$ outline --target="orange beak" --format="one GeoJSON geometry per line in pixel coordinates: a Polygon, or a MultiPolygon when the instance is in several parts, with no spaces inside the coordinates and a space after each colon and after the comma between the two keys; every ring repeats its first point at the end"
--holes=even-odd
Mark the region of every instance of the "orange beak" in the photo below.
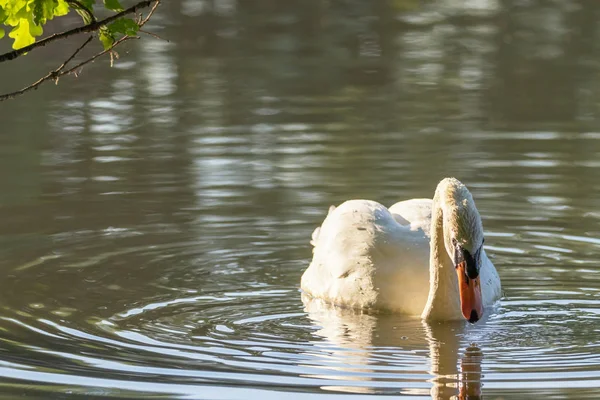
{"type": "Polygon", "coordinates": [[[469,322],[474,323],[478,321],[483,315],[483,307],[480,282],[479,276],[474,279],[469,278],[465,270],[466,266],[466,262],[463,261],[456,266],[456,271],[458,278],[460,297],[462,314],[469,322]]]}

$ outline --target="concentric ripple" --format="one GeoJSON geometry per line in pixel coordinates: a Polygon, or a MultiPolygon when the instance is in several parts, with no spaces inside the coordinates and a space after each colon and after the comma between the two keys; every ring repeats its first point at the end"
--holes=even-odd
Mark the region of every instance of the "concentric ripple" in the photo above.
{"type": "MultiPolygon", "coordinates": [[[[381,394],[423,399],[600,399],[600,177],[598,1],[282,1],[164,1],[146,28],[170,41],[143,40],[124,50],[112,69],[98,62],[84,66],[83,78],[45,87],[0,108],[0,398],[147,398],[252,399],[369,397],[381,394]],[[330,206],[351,198],[370,198],[388,206],[402,199],[432,196],[436,183],[445,176],[455,176],[469,186],[484,221],[486,250],[501,275],[505,297],[478,323],[426,323],[406,316],[365,314],[331,307],[301,296],[299,280],[311,257],[310,236],[330,206]]],[[[64,62],[69,54],[56,48],[6,63],[5,93],[20,88],[64,62]]]]}
{"type": "MultiPolygon", "coordinates": [[[[0,314],[0,389],[8,395],[23,394],[44,398],[48,393],[123,398],[129,397],[246,398],[252,395],[276,399],[286,392],[297,397],[386,394],[438,399],[523,396],[597,398],[600,385],[600,345],[597,339],[600,314],[600,282],[597,259],[600,248],[598,217],[592,197],[572,198],[564,195],[563,153],[497,153],[484,159],[464,149],[464,161],[452,169],[467,176],[472,167],[485,167],[492,178],[470,178],[469,184],[484,220],[487,251],[501,274],[505,296],[478,325],[424,323],[420,319],[394,315],[370,315],[331,307],[302,296],[298,282],[311,257],[309,237],[329,206],[376,184],[358,174],[348,188],[338,183],[338,170],[321,166],[306,170],[301,161],[316,143],[324,143],[319,157],[339,157],[328,134],[289,137],[277,151],[287,156],[284,166],[271,174],[271,183],[261,180],[251,185],[238,177],[245,171],[222,169],[218,161],[228,158],[232,167],[254,156],[235,140],[215,140],[210,132],[200,140],[202,158],[189,166],[196,179],[184,186],[193,192],[188,196],[179,182],[162,173],[148,176],[174,186],[163,198],[154,191],[154,184],[131,184],[131,193],[113,190],[92,196],[82,209],[70,207],[69,196],[48,196],[46,201],[23,209],[5,210],[5,216],[43,228],[43,220],[29,215],[52,215],[54,233],[22,235],[9,254],[11,262],[3,281],[0,314]],[[516,159],[530,159],[531,163],[511,163],[516,159]],[[546,157],[553,163],[536,164],[546,157]]],[[[399,198],[426,196],[432,189],[413,176],[402,185],[386,185],[403,174],[379,164],[375,145],[363,156],[372,163],[383,192],[379,200],[388,205],[399,198]]],[[[402,145],[389,134],[380,134],[376,142],[395,151],[402,145]]],[[[492,139],[474,136],[476,140],[510,148],[516,138],[492,139]]],[[[546,146],[560,148],[563,139],[559,133],[543,140],[546,146]]],[[[405,162],[419,164],[421,148],[415,144],[415,152],[405,162]]],[[[244,136],[250,128],[238,127],[228,134],[244,136]]],[[[532,142],[541,140],[532,132],[532,142]]]]}
{"type": "MultiPolygon", "coordinates": [[[[136,234],[123,230],[56,235],[54,239],[61,244],[61,252],[16,267],[9,286],[22,294],[7,300],[27,302],[26,308],[6,304],[0,318],[4,354],[0,368],[6,390],[66,390],[84,394],[96,391],[104,396],[125,397],[143,393],[147,396],[241,397],[254,392],[268,396],[279,391],[307,393],[399,394],[420,397],[475,396],[484,390],[492,394],[516,390],[551,391],[568,387],[584,398],[600,383],[600,345],[593,338],[598,331],[600,281],[581,254],[592,253],[590,246],[599,246],[594,240],[551,231],[523,229],[508,233],[489,231],[490,252],[501,269],[506,296],[485,320],[473,327],[462,324],[428,324],[417,319],[392,315],[369,315],[331,307],[300,295],[297,282],[307,259],[285,260],[277,249],[283,246],[293,247],[300,235],[294,231],[270,243],[260,236],[271,229],[266,225],[249,232],[250,240],[226,251],[215,251],[211,243],[222,234],[200,240],[174,229],[158,235],[154,226],[139,227],[136,234]],[[119,250],[107,250],[116,233],[121,243],[119,250]],[[124,276],[119,270],[127,265],[137,265],[124,276]],[[140,238],[157,242],[153,245],[137,245],[140,238]],[[221,396],[218,387],[234,388],[221,396]],[[35,280],[35,289],[25,285],[35,280]]],[[[247,219],[227,225],[232,238],[248,227],[247,219]]],[[[299,231],[309,231],[309,225],[299,225],[299,231]]]]}

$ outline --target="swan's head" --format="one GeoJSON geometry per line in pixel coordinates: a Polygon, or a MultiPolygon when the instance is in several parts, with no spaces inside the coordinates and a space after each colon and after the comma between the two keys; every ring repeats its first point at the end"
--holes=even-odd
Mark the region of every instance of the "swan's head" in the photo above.
{"type": "Polygon", "coordinates": [[[449,257],[453,262],[457,274],[462,314],[468,321],[473,323],[479,320],[483,315],[483,306],[479,274],[481,263],[481,254],[484,240],[482,222],[470,192],[461,182],[454,178],[446,178],[440,182],[436,190],[443,212],[443,224],[445,248],[449,257]]]}

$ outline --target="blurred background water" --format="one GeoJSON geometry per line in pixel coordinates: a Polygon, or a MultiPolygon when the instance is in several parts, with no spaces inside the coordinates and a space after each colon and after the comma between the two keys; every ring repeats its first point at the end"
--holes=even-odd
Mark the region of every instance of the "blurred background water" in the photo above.
{"type": "MultiPolygon", "coordinates": [[[[170,42],[147,38],[127,44],[113,69],[105,59],[83,69],[79,79],[68,78],[0,106],[0,398],[189,398],[236,399],[257,396],[267,399],[389,394],[414,398],[507,399],[594,399],[600,397],[600,266],[600,182],[600,2],[547,0],[386,0],[371,2],[356,0],[165,0],[147,28],[170,42]],[[417,319],[391,315],[374,316],[303,305],[298,282],[311,257],[309,237],[330,206],[351,198],[369,198],[387,205],[410,197],[431,197],[439,179],[454,175],[470,187],[483,218],[488,252],[501,274],[505,296],[493,314],[477,325],[427,324],[417,319]]],[[[60,64],[73,49],[54,45],[3,65],[2,93],[18,89],[60,64]]]]}

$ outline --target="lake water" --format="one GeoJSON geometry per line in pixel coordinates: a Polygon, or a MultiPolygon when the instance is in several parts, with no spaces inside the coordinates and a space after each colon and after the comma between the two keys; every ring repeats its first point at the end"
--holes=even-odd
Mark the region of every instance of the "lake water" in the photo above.
{"type": "MultiPolygon", "coordinates": [[[[188,398],[239,399],[322,398],[387,394],[426,399],[595,399],[600,397],[600,120],[600,3],[588,1],[378,1],[212,1],[172,0],[162,5],[150,28],[171,42],[145,38],[123,49],[114,69],[101,60],[83,70],[80,79],[67,78],[0,106],[0,394],[0,398],[188,398]],[[369,198],[387,205],[406,198],[432,196],[437,182],[446,176],[456,176],[471,189],[483,218],[487,251],[500,273],[505,295],[496,308],[479,324],[426,324],[419,319],[395,315],[366,315],[303,303],[298,280],[311,259],[310,236],[330,206],[351,198],[369,198]]],[[[3,65],[3,93],[34,80],[65,59],[70,50],[55,47],[3,65]]]]}

